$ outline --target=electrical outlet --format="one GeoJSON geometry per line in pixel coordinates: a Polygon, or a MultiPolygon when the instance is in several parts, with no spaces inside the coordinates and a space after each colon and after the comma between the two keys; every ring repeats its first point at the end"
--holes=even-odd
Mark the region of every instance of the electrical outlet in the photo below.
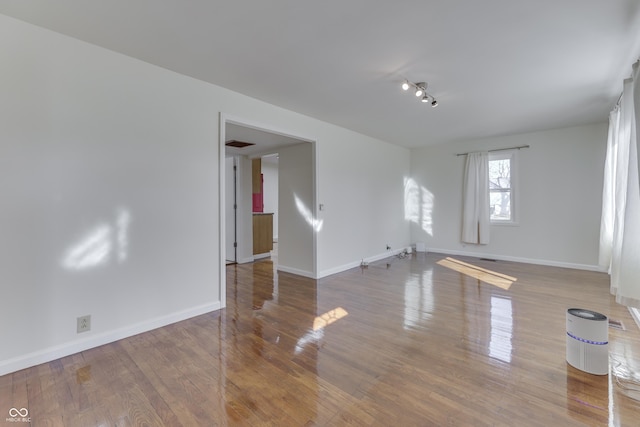
{"type": "Polygon", "coordinates": [[[85,332],[90,331],[91,327],[91,315],[85,315],[87,316],[82,316],[77,318],[77,333],[81,333],[85,332]]]}

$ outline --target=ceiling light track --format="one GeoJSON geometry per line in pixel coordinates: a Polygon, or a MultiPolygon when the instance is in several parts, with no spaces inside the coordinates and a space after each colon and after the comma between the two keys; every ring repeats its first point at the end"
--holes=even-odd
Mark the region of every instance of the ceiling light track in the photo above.
{"type": "Polygon", "coordinates": [[[436,107],[438,104],[437,100],[430,94],[426,90],[429,83],[423,82],[419,82],[415,83],[405,80],[402,84],[401,88],[405,91],[414,88],[414,95],[419,98],[420,98],[421,102],[426,103],[430,102],[432,107],[436,107]]]}

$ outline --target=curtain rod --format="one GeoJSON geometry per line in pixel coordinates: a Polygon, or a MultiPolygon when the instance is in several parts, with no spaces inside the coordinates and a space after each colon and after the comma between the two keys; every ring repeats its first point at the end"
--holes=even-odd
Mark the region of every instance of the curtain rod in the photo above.
{"type": "MultiPolygon", "coordinates": [[[[622,92],[619,96],[615,105],[614,108],[618,106],[619,106],[621,100],[624,93],[622,92]]],[[[634,65],[635,67],[635,64],[640,63],[640,58],[633,63],[632,67],[632,69],[634,65]]],[[[632,75],[628,78],[632,78],[633,74],[632,72],[632,75]]],[[[626,80],[625,78],[624,80],[626,80]]]]}
{"type": "MultiPolygon", "coordinates": [[[[517,149],[529,148],[531,146],[527,145],[524,145],[520,146],[505,148],[501,148],[497,149],[487,150],[489,152],[503,151],[517,149]]],[[[461,156],[469,154],[469,152],[465,153],[459,153],[455,155],[457,156],[461,156]]]]}

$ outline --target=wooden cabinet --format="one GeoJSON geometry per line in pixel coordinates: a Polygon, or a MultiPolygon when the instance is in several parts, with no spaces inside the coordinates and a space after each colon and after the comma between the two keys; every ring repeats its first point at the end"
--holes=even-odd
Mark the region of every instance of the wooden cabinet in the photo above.
{"type": "Polygon", "coordinates": [[[253,213],[253,255],[261,254],[270,252],[273,248],[273,213],[263,213],[257,214],[253,213]]]}

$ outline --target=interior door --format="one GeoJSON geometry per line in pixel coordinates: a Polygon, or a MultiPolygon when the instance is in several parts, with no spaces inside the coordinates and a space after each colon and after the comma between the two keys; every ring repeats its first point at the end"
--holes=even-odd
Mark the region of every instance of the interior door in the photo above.
{"type": "Polygon", "coordinates": [[[227,263],[233,263],[237,262],[237,253],[236,251],[237,245],[237,170],[235,156],[225,157],[225,234],[226,245],[225,250],[225,258],[227,263]]]}

